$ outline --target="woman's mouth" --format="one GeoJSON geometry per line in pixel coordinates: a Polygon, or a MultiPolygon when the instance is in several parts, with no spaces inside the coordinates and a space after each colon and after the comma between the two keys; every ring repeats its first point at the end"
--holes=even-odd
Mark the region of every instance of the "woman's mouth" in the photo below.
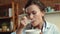
{"type": "Polygon", "coordinates": [[[34,24],[35,21],[31,21],[31,24],[34,24]]]}

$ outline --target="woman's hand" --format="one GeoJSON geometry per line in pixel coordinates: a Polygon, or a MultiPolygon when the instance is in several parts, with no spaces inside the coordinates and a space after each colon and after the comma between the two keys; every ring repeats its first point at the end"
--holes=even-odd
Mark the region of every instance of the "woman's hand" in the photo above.
{"type": "Polygon", "coordinates": [[[28,20],[26,16],[22,17],[22,19],[20,21],[20,25],[19,23],[16,34],[22,34],[23,29],[25,28],[28,23],[27,22],[28,20]]]}
{"type": "Polygon", "coordinates": [[[26,27],[27,23],[28,20],[26,16],[22,17],[22,18],[20,22],[20,26],[19,24],[18,29],[22,29],[26,27]]]}

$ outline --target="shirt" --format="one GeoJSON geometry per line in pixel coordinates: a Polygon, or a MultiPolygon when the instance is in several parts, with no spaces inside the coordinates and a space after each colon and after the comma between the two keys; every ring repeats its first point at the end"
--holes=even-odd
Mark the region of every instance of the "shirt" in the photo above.
{"type": "MultiPolygon", "coordinates": [[[[44,24],[43,28],[42,32],[43,30],[43,34],[60,34],[60,33],[57,27],[56,26],[56,25],[46,22],[46,24],[44,24]],[[45,26],[46,26],[46,27],[45,28],[45,26]]],[[[22,33],[23,34],[27,34],[25,32],[25,28],[22,33]]],[[[16,34],[16,32],[12,32],[11,34],[16,34]]]]}

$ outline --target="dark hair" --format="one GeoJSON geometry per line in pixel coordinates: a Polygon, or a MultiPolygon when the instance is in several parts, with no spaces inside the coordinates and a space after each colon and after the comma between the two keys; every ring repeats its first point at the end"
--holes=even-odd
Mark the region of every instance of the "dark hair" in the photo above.
{"type": "Polygon", "coordinates": [[[45,6],[41,1],[37,0],[28,0],[25,6],[25,9],[31,5],[32,4],[36,4],[40,9],[41,10],[43,11],[44,9],[44,12],[46,7],[45,6]]]}

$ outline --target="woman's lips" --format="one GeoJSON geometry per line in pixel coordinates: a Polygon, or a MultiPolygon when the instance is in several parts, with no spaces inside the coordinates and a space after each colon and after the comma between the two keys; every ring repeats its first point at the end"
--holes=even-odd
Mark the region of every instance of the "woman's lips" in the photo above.
{"type": "Polygon", "coordinates": [[[34,24],[34,21],[32,21],[31,24],[34,24]]]}

